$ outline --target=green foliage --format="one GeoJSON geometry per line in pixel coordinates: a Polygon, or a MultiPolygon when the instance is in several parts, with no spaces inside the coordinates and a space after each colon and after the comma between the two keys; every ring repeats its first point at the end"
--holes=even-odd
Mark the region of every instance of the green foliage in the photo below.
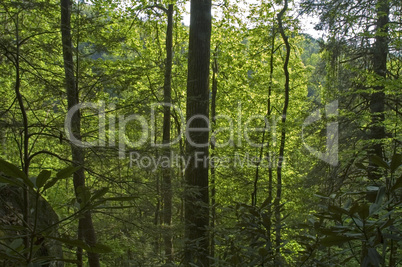
{"type": "MultiPolygon", "coordinates": [[[[326,265],[340,260],[344,263],[359,264],[363,266],[388,266],[394,262],[400,261],[398,243],[402,241],[400,236],[402,224],[400,217],[401,204],[398,195],[400,176],[398,180],[386,179],[390,183],[379,186],[368,186],[365,191],[343,192],[336,195],[327,197],[321,194],[316,195],[326,203],[322,207],[322,211],[313,215],[319,220],[312,219],[307,227],[312,228],[315,235],[310,234],[302,237],[302,243],[305,247],[303,260],[306,264],[316,261],[326,265]],[[330,257],[326,256],[325,247],[332,252],[330,257]]],[[[395,154],[389,164],[377,157],[373,160],[379,167],[388,172],[391,177],[401,165],[401,154],[395,154]]]]}

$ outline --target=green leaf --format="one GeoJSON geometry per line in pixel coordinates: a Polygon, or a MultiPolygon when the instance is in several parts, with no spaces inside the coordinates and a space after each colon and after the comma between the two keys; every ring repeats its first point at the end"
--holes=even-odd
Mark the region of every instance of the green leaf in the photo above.
{"type": "Polygon", "coordinates": [[[390,169],[391,167],[391,172],[395,172],[396,169],[401,166],[402,162],[402,154],[394,154],[392,158],[391,164],[390,169]]]}
{"type": "Polygon", "coordinates": [[[261,247],[258,249],[258,254],[262,257],[264,257],[268,255],[268,252],[265,248],[261,247]]]}
{"type": "Polygon", "coordinates": [[[391,191],[394,191],[399,188],[402,187],[402,174],[396,181],[394,185],[392,186],[391,191]]]}
{"type": "Polygon", "coordinates": [[[44,185],[50,177],[51,175],[51,171],[46,170],[42,170],[38,176],[36,180],[36,184],[37,188],[40,188],[44,186],[44,185]]]}
{"type": "Polygon", "coordinates": [[[104,196],[109,190],[109,188],[105,187],[103,188],[102,188],[94,192],[91,198],[91,200],[99,199],[100,198],[104,196]]]}
{"type": "Polygon", "coordinates": [[[329,197],[323,194],[319,193],[315,193],[314,196],[324,199],[329,199],[329,197]]]}
{"type": "Polygon", "coordinates": [[[56,184],[58,180],[64,179],[70,177],[73,173],[81,168],[81,166],[73,167],[75,166],[69,166],[61,170],[56,174],[56,178],[54,178],[47,182],[44,187],[43,190],[44,191],[50,188],[56,184]]]}
{"type": "Polygon", "coordinates": [[[384,186],[382,187],[380,187],[377,194],[376,198],[375,203],[379,205],[382,203],[382,200],[385,194],[385,190],[386,190],[384,186]]]}
{"type": "Polygon", "coordinates": [[[87,252],[96,253],[109,253],[114,251],[108,246],[103,244],[96,243],[98,244],[94,245],[96,246],[88,247],[87,252]]]}
{"type": "Polygon", "coordinates": [[[12,185],[19,187],[23,187],[24,185],[21,181],[16,179],[12,179],[5,177],[1,175],[0,176],[0,183],[4,183],[12,185]]]}
{"type": "Polygon", "coordinates": [[[358,202],[354,202],[352,206],[349,211],[349,215],[352,216],[357,212],[359,208],[359,204],[358,202]]]}
{"type": "Polygon", "coordinates": [[[112,197],[110,198],[105,198],[105,200],[110,201],[131,201],[136,199],[139,197],[112,197]]]}
{"type": "Polygon", "coordinates": [[[348,215],[348,212],[344,209],[337,206],[332,205],[331,204],[328,208],[329,211],[337,214],[344,214],[348,215]]]}
{"type": "Polygon", "coordinates": [[[380,157],[376,155],[374,155],[370,157],[371,162],[372,162],[376,165],[385,169],[389,169],[389,165],[380,157]]]}
{"type": "Polygon", "coordinates": [[[378,191],[379,189],[379,187],[377,186],[368,186],[365,188],[369,191],[378,191]]]}
{"type": "Polygon", "coordinates": [[[356,239],[357,238],[352,237],[348,237],[341,235],[335,235],[331,236],[328,236],[324,238],[320,241],[321,244],[328,247],[338,245],[340,245],[346,242],[356,239]]]}
{"type": "Polygon", "coordinates": [[[21,178],[25,180],[27,180],[28,179],[25,173],[21,171],[18,167],[0,158],[0,171],[2,172],[8,176],[16,178],[21,178]]]}
{"type": "Polygon", "coordinates": [[[381,206],[376,203],[372,203],[369,208],[369,212],[370,216],[371,216],[377,213],[377,210],[378,212],[381,208],[381,206]]]}
{"type": "Polygon", "coordinates": [[[82,168],[81,166],[69,166],[59,171],[56,175],[57,179],[64,179],[69,177],[75,172],[82,168]]]}
{"type": "Polygon", "coordinates": [[[392,225],[393,225],[394,221],[394,219],[390,219],[388,220],[380,226],[380,229],[383,229],[388,227],[392,225]]]}
{"type": "Polygon", "coordinates": [[[0,172],[2,172],[6,175],[15,178],[19,178],[23,180],[23,182],[31,188],[35,187],[34,186],[34,185],[29,179],[24,172],[23,172],[16,166],[2,159],[0,159],[0,172]]]}
{"type": "Polygon", "coordinates": [[[9,245],[12,249],[17,250],[23,245],[23,240],[22,238],[18,238],[18,239],[13,240],[11,244],[9,245]]]}
{"type": "Polygon", "coordinates": [[[88,246],[84,241],[77,239],[73,239],[57,237],[48,236],[46,237],[60,242],[67,245],[75,247],[79,247],[85,249],[89,248],[88,247],[88,246]]]}
{"type": "Polygon", "coordinates": [[[54,178],[47,183],[45,185],[43,189],[43,191],[47,190],[47,189],[52,187],[52,186],[56,184],[56,182],[60,179],[54,178]]]}
{"type": "Polygon", "coordinates": [[[263,209],[269,205],[273,203],[269,203],[272,201],[271,200],[268,196],[261,205],[260,209],[262,210],[263,209]]]}
{"type": "Polygon", "coordinates": [[[372,264],[375,266],[380,266],[382,260],[380,255],[379,254],[376,250],[375,248],[368,248],[368,256],[371,263],[372,264]]]}
{"type": "Polygon", "coordinates": [[[362,170],[366,170],[367,168],[363,163],[359,162],[358,162],[354,164],[356,165],[355,166],[360,169],[362,170]]]}
{"type": "Polygon", "coordinates": [[[363,204],[359,206],[358,211],[359,216],[363,221],[368,218],[369,214],[370,214],[369,209],[369,205],[367,203],[363,203],[363,204]]]}

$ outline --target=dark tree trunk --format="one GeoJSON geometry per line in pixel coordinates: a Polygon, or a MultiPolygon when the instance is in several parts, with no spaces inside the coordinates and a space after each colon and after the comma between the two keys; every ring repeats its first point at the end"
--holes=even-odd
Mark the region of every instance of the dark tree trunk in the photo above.
{"type": "MultiPolygon", "coordinates": [[[[16,37],[16,52],[14,65],[16,70],[15,77],[15,92],[16,96],[22,116],[23,130],[23,144],[21,144],[22,149],[20,149],[20,153],[21,165],[26,176],[29,177],[29,140],[28,123],[28,119],[26,111],[24,104],[23,97],[20,90],[21,85],[20,62],[20,47],[21,45],[19,35],[20,30],[19,23],[19,14],[17,14],[15,22],[16,37]]],[[[30,248],[32,251],[32,244],[30,244],[30,238],[31,233],[29,231],[30,227],[29,204],[29,189],[27,185],[23,191],[23,197],[24,201],[23,210],[23,216],[24,226],[27,230],[26,235],[24,238],[24,245],[26,249],[30,248]]],[[[32,257],[31,253],[26,253],[27,263],[29,263],[32,257]]]]}
{"type": "MultiPolygon", "coordinates": [[[[170,229],[172,218],[172,186],[171,188],[172,179],[171,174],[172,170],[170,167],[163,170],[163,204],[164,202],[163,220],[166,227],[166,231],[164,236],[166,263],[173,263],[173,246],[171,229],[170,229]]],[[[169,4],[167,12],[168,18],[166,34],[166,60],[164,82],[164,100],[165,104],[171,104],[171,75],[172,69],[173,25],[173,4],[169,4]]],[[[170,157],[170,147],[169,143],[171,138],[170,134],[171,126],[171,115],[170,106],[165,105],[164,109],[163,128],[163,144],[167,145],[164,150],[165,156],[170,157]]]]}
{"type": "MultiPolygon", "coordinates": [[[[272,247],[271,231],[272,229],[272,216],[273,184],[273,159],[270,149],[270,138],[267,141],[267,149],[268,171],[268,199],[267,210],[269,218],[268,223],[266,227],[268,240],[267,241],[270,248],[272,247]]],[[[267,117],[270,122],[272,110],[271,105],[271,100],[273,80],[274,63],[275,43],[276,34],[275,27],[275,21],[273,21],[272,32],[271,52],[270,59],[270,78],[268,91],[267,110],[267,117]]]]}
{"type": "MultiPolygon", "coordinates": [[[[377,17],[376,34],[373,55],[373,69],[375,74],[381,79],[386,79],[387,68],[388,42],[389,3],[388,0],[377,0],[377,17]]],[[[369,139],[375,143],[370,146],[369,156],[375,155],[383,159],[383,148],[381,139],[385,138],[384,117],[385,94],[383,85],[379,85],[374,88],[375,92],[371,94],[370,99],[371,125],[369,139]]],[[[377,166],[370,161],[369,176],[370,179],[377,179],[381,177],[377,166]]]]}
{"type": "MultiPolygon", "coordinates": [[[[210,229],[211,227],[211,236],[210,234],[211,241],[210,254],[211,258],[215,258],[215,241],[214,243],[215,237],[214,231],[216,216],[216,196],[215,173],[215,166],[216,162],[214,161],[215,151],[214,153],[215,147],[215,142],[216,140],[214,136],[214,131],[216,124],[216,101],[218,86],[217,76],[218,74],[218,59],[217,61],[218,53],[218,45],[213,54],[213,65],[212,86],[211,109],[212,124],[211,131],[211,150],[212,152],[211,159],[211,216],[210,229]]],[[[214,262],[214,260],[211,260],[211,266],[214,262]]]]}
{"type": "MultiPolygon", "coordinates": [[[[61,0],[61,29],[62,39],[66,89],[67,94],[68,108],[69,109],[78,104],[79,100],[78,90],[74,74],[74,67],[72,47],[71,26],[71,13],[72,1],[68,0],[61,0]]],[[[89,246],[95,246],[96,242],[96,237],[90,210],[85,210],[79,220],[78,231],[78,237],[83,238],[89,246]]],[[[72,156],[72,160],[75,166],[84,166],[84,152],[82,148],[71,143],[72,156]]],[[[85,187],[85,176],[84,169],[82,168],[74,173],[73,178],[75,192],[77,196],[79,187],[85,187]]],[[[80,113],[78,110],[71,119],[71,131],[78,140],[81,140],[80,129],[80,113]]],[[[100,266],[99,257],[97,253],[88,253],[88,261],[90,267],[100,266]]],[[[77,249],[77,258],[81,263],[82,267],[82,249],[77,249]]]]}
{"type": "Polygon", "coordinates": [[[188,66],[186,118],[188,123],[192,119],[191,125],[188,125],[186,129],[186,156],[189,157],[189,165],[186,170],[186,177],[185,222],[185,236],[187,240],[185,250],[185,265],[188,266],[192,263],[198,266],[209,266],[209,232],[208,234],[209,220],[208,163],[209,131],[204,129],[209,126],[205,119],[193,116],[197,115],[209,119],[209,79],[211,23],[211,0],[191,0],[188,66]],[[189,127],[200,131],[190,131],[189,127]]]}
{"type": "Polygon", "coordinates": [[[280,144],[280,148],[278,160],[277,171],[277,186],[275,202],[276,238],[276,253],[278,258],[279,264],[280,260],[280,247],[282,242],[281,239],[281,210],[282,206],[281,203],[282,181],[282,171],[284,156],[286,136],[286,120],[287,112],[289,101],[289,82],[290,80],[288,66],[290,55],[290,45],[288,41],[288,36],[286,36],[285,31],[283,27],[283,17],[288,7],[288,2],[289,1],[285,0],[284,6],[278,15],[278,21],[279,31],[282,38],[284,42],[286,49],[285,61],[283,67],[284,72],[285,76],[285,97],[281,120],[282,126],[280,144]]]}

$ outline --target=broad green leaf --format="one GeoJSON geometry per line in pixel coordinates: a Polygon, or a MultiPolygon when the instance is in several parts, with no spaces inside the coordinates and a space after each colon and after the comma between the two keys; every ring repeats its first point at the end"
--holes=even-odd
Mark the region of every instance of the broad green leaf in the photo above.
{"type": "Polygon", "coordinates": [[[6,175],[15,178],[19,178],[23,180],[23,182],[31,188],[35,187],[34,186],[34,185],[26,175],[23,171],[22,171],[16,166],[2,159],[0,159],[0,171],[4,173],[6,175]]]}
{"type": "Polygon", "coordinates": [[[402,154],[397,154],[393,155],[390,168],[391,168],[391,172],[395,172],[396,169],[401,166],[402,162],[402,154]]]}
{"type": "Polygon", "coordinates": [[[95,246],[88,247],[87,252],[98,253],[109,253],[114,251],[108,246],[103,244],[101,244],[97,243],[95,246]]]}
{"type": "Polygon", "coordinates": [[[328,208],[329,211],[337,214],[344,214],[348,215],[348,212],[344,209],[337,206],[332,205],[331,204],[328,208]]]}
{"type": "Polygon", "coordinates": [[[324,238],[320,241],[321,244],[328,247],[338,245],[340,245],[346,242],[356,239],[357,238],[352,237],[348,237],[340,235],[335,235],[331,236],[328,236],[324,238]]]}
{"type": "Polygon", "coordinates": [[[370,160],[376,165],[385,169],[389,169],[389,165],[380,157],[376,155],[374,155],[370,157],[370,160]]]}
{"type": "Polygon", "coordinates": [[[262,210],[263,209],[269,205],[270,203],[271,205],[270,200],[270,199],[268,196],[261,205],[260,209],[262,210]]]}
{"type": "Polygon", "coordinates": [[[376,198],[375,203],[379,205],[382,203],[382,200],[385,194],[386,189],[384,188],[386,187],[380,187],[377,194],[376,198]]]}
{"type": "Polygon", "coordinates": [[[56,175],[57,179],[64,179],[70,177],[73,173],[82,168],[81,166],[69,166],[59,171],[56,175]]]}
{"type": "Polygon", "coordinates": [[[360,205],[357,211],[360,217],[363,221],[368,218],[369,214],[370,214],[369,211],[369,205],[366,203],[362,203],[364,204],[360,205]]]}
{"type": "Polygon", "coordinates": [[[25,173],[21,171],[18,167],[0,158],[0,171],[2,172],[8,176],[16,178],[21,178],[25,180],[27,180],[28,179],[25,173]]]}
{"type": "Polygon", "coordinates": [[[377,186],[368,186],[366,187],[368,191],[378,191],[379,189],[379,187],[377,186]]]}
{"type": "Polygon", "coordinates": [[[36,184],[37,188],[40,188],[44,186],[44,185],[50,177],[51,176],[51,172],[47,170],[42,170],[44,171],[41,171],[36,180],[36,184]]]}
{"type": "Polygon", "coordinates": [[[314,196],[316,196],[320,198],[327,199],[329,199],[329,197],[323,194],[319,193],[315,193],[314,196]]]}
{"type": "Polygon", "coordinates": [[[383,229],[392,225],[394,221],[394,219],[390,219],[388,220],[383,224],[380,226],[380,229],[383,229]]]}
{"type": "Polygon", "coordinates": [[[73,239],[57,237],[47,236],[47,238],[55,240],[67,245],[73,246],[74,247],[78,247],[82,248],[86,250],[88,247],[88,246],[84,241],[77,239],[73,239]]]}
{"type": "Polygon", "coordinates": [[[52,187],[52,186],[56,184],[56,182],[60,179],[54,178],[52,179],[48,182],[46,183],[43,189],[43,191],[47,190],[47,189],[52,187]]]}
{"type": "Polygon", "coordinates": [[[352,216],[357,212],[359,208],[359,204],[358,202],[354,202],[352,206],[349,211],[349,215],[352,216]]]}
{"type": "Polygon", "coordinates": [[[23,240],[22,238],[18,238],[18,239],[13,240],[11,244],[9,245],[12,249],[16,250],[23,245],[23,240]]]}
{"type": "Polygon", "coordinates": [[[109,190],[109,188],[105,187],[103,188],[102,188],[94,192],[91,198],[91,200],[93,200],[103,197],[109,190]]]}
{"type": "Polygon", "coordinates": [[[262,247],[261,246],[258,250],[258,254],[263,257],[267,256],[268,254],[268,253],[267,249],[266,249],[262,247]]]}
{"type": "Polygon", "coordinates": [[[24,185],[20,180],[16,179],[12,179],[5,177],[4,178],[1,174],[0,177],[0,183],[3,183],[13,185],[19,187],[23,187],[24,185]]]}
{"type": "Polygon", "coordinates": [[[369,212],[370,216],[374,215],[374,214],[381,209],[381,206],[376,203],[372,203],[369,208],[369,212]]]}
{"type": "Polygon", "coordinates": [[[356,167],[362,170],[366,170],[367,168],[363,163],[359,162],[355,164],[356,167]]]}
{"type": "Polygon", "coordinates": [[[44,191],[50,188],[56,184],[58,180],[64,179],[70,177],[73,173],[81,168],[81,166],[73,167],[75,166],[69,166],[59,171],[56,175],[56,177],[47,182],[44,186],[43,191],[44,191]]]}
{"type": "Polygon", "coordinates": [[[394,191],[400,188],[401,186],[402,188],[402,174],[396,181],[394,185],[392,186],[391,191],[394,191]]]}
{"type": "Polygon", "coordinates": [[[371,264],[373,264],[375,266],[380,266],[381,261],[382,263],[382,259],[381,257],[375,248],[368,248],[368,256],[370,260],[371,264]]]}

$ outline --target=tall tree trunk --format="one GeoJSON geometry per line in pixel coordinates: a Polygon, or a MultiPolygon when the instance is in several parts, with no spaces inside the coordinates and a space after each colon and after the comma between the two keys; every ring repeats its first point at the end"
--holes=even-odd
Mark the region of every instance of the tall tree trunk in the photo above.
{"type": "MultiPolygon", "coordinates": [[[[173,263],[173,246],[171,229],[172,213],[172,178],[171,176],[172,170],[170,166],[163,170],[163,204],[164,202],[163,220],[166,227],[164,236],[166,263],[173,263]]],[[[169,4],[167,12],[168,17],[166,35],[166,60],[164,82],[164,100],[165,104],[171,104],[171,77],[172,69],[173,25],[173,4],[169,4]]],[[[170,139],[171,121],[170,106],[164,106],[163,131],[163,144],[168,145],[165,148],[165,156],[170,157],[170,139]]]]}
{"type": "Polygon", "coordinates": [[[284,42],[286,49],[285,61],[283,67],[284,72],[285,76],[285,97],[281,120],[282,126],[281,133],[280,148],[278,160],[277,171],[277,188],[275,202],[276,236],[276,253],[280,264],[281,260],[280,247],[282,242],[281,239],[281,210],[282,206],[280,202],[281,202],[282,183],[282,171],[284,156],[286,136],[286,120],[287,112],[289,101],[289,82],[290,80],[288,66],[290,55],[290,45],[288,41],[288,36],[286,36],[285,31],[283,27],[283,17],[288,7],[288,0],[285,0],[284,6],[278,15],[278,21],[279,31],[282,38],[284,42]]]}
{"type": "MultiPolygon", "coordinates": [[[[211,232],[210,239],[211,237],[210,254],[211,258],[215,258],[215,231],[214,231],[216,216],[216,199],[215,170],[215,166],[216,162],[214,161],[215,151],[215,142],[216,140],[214,136],[214,130],[216,126],[216,101],[218,86],[217,76],[218,74],[218,59],[217,61],[218,53],[218,47],[217,45],[213,54],[213,65],[212,86],[211,109],[212,124],[211,131],[211,153],[212,151],[211,160],[211,216],[211,220],[210,224],[211,232]]],[[[214,262],[214,260],[211,260],[211,266],[214,262]]]]}
{"type": "MultiPolygon", "coordinates": [[[[272,216],[273,184],[273,157],[271,156],[270,145],[271,140],[267,139],[267,153],[268,167],[268,201],[267,210],[269,219],[268,221],[268,225],[266,226],[268,239],[268,245],[270,249],[272,246],[271,236],[272,224],[272,216]]],[[[276,34],[275,27],[275,22],[273,19],[272,34],[271,48],[270,63],[270,76],[268,92],[267,109],[267,115],[268,121],[270,121],[272,112],[271,103],[272,90],[273,80],[274,63],[275,43],[276,34]]]]}
{"type": "MultiPolygon", "coordinates": [[[[61,0],[61,28],[64,64],[66,89],[67,94],[68,110],[79,103],[79,96],[74,73],[74,68],[71,29],[71,12],[72,4],[71,0],[61,0]]],[[[96,236],[92,220],[91,211],[85,210],[79,220],[78,231],[78,237],[84,239],[89,246],[95,246],[96,242],[96,236]]],[[[84,166],[84,152],[82,148],[71,143],[72,156],[72,160],[75,166],[84,166]]],[[[73,178],[75,193],[78,198],[78,189],[85,187],[85,176],[84,169],[82,168],[74,173],[73,178]]],[[[81,140],[80,129],[80,121],[81,119],[79,111],[76,111],[71,119],[71,133],[79,140],[81,140]]],[[[88,253],[88,261],[90,267],[100,266],[99,257],[97,253],[88,253]]],[[[79,266],[82,265],[82,249],[77,249],[77,258],[80,262],[79,266]]]]}
{"type": "Polygon", "coordinates": [[[185,236],[187,240],[185,248],[185,265],[194,264],[198,266],[209,266],[209,233],[208,233],[209,221],[208,165],[209,131],[204,128],[210,127],[205,119],[209,119],[209,74],[211,23],[211,0],[191,0],[189,44],[188,64],[186,117],[187,122],[186,135],[186,156],[189,157],[189,164],[185,172],[186,182],[185,217],[185,236]],[[193,131],[189,128],[198,129],[198,131],[193,131]]]}
{"type": "MultiPolygon", "coordinates": [[[[377,0],[377,18],[375,42],[373,52],[373,69],[375,74],[379,76],[380,84],[385,81],[381,80],[386,78],[387,70],[388,40],[389,4],[389,0],[377,0]]],[[[375,155],[383,159],[383,148],[381,139],[385,138],[384,117],[384,110],[385,100],[384,85],[379,85],[374,87],[375,92],[371,94],[370,99],[371,124],[370,131],[370,140],[376,142],[370,146],[369,152],[369,156],[375,155]]],[[[381,177],[378,167],[370,161],[369,176],[370,179],[377,179],[381,177]]]]}
{"type": "MultiPolygon", "coordinates": [[[[21,46],[19,33],[20,29],[19,14],[16,15],[15,25],[16,35],[15,33],[16,43],[16,52],[14,64],[16,73],[15,74],[15,92],[16,96],[22,116],[23,132],[23,136],[20,153],[21,164],[23,171],[28,178],[29,176],[29,144],[28,119],[26,111],[24,104],[23,97],[20,90],[21,85],[20,66],[20,46],[21,46]]],[[[29,189],[26,185],[23,190],[23,200],[24,202],[22,212],[23,210],[23,216],[24,226],[27,232],[24,238],[24,245],[27,250],[32,252],[32,244],[30,244],[30,238],[31,234],[29,231],[30,227],[29,194],[29,189]]],[[[30,262],[32,255],[28,252],[26,253],[27,263],[30,262]]]]}

